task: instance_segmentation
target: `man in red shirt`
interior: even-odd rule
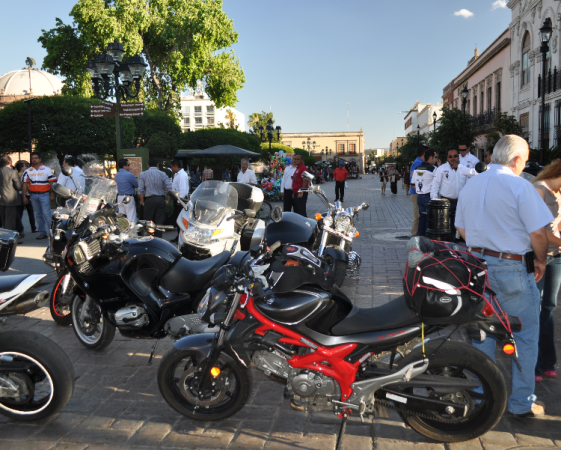
[[[333,175],[336,182],[335,187],[335,193],[336,197],[335,201],[341,200],[342,203],[344,201],[344,197],[345,181],[349,176],[348,172],[344,167],[344,162],[340,162],[338,168],[334,171]]]
[[[294,212],[307,218],[306,207],[308,193],[300,192],[300,189],[307,189],[308,185],[308,181],[302,179],[302,173],[308,170],[303,162],[303,155],[294,154],[293,159],[293,164],[297,167],[292,177],[292,186],[294,201]]]

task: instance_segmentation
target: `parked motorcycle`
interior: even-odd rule
[[[42,419],[58,412],[66,405],[71,398],[74,386],[74,369],[66,354],[56,343],[41,334],[27,330],[13,330],[0,333],[0,413],[11,418],[25,421]],[[32,288],[47,275],[8,275],[0,277],[0,324],[5,322],[7,316],[27,313],[44,306],[48,303],[49,295],[47,290],[39,291]],[[14,258],[19,234],[6,230],[0,230],[0,270],[7,271]]]
[[[505,380],[492,359],[470,345],[432,336],[451,323],[449,318],[428,326],[412,311],[403,296],[379,307],[369,309],[357,308],[336,286],[330,293],[318,288],[296,286],[291,293],[273,293],[268,280],[260,275],[270,259],[274,245],[269,251],[264,245],[252,251],[252,258],[239,266],[228,265],[217,271],[198,309],[200,319],[220,327],[219,333],[191,335],[178,340],[162,359],[158,374],[159,389],[166,402],[181,414],[196,420],[222,420],[238,412],[245,404],[251,392],[251,363],[273,380],[286,384],[285,396],[296,410],[330,410],[343,419],[336,448],[340,448],[348,416],[352,413],[364,416],[388,416],[388,408],[397,410],[404,421],[422,435],[443,442],[456,442],[476,438],[496,425],[505,410],[507,398]],[[513,345],[512,331],[521,329],[519,318],[508,316],[510,325],[481,299],[474,300],[477,307],[469,319],[455,323],[483,336],[488,335]],[[374,362],[372,358],[388,350],[392,353],[389,364]]]

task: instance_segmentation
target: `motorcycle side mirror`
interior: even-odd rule
[[[302,174],[302,178],[310,182],[313,182],[314,178],[314,176],[310,173],[306,171],[305,170]]]
[[[53,192],[65,200],[71,198],[72,196],[71,190],[66,187],[61,185],[57,183],[55,183],[52,188]]]
[[[168,195],[176,200],[179,200],[179,193],[177,191],[173,190],[169,190],[168,193]]]
[[[273,209],[271,213],[271,220],[276,223],[280,222],[282,220],[283,214],[282,208],[278,205],[276,205]]]
[[[481,173],[487,170],[488,168],[485,162],[480,161],[475,165],[475,169],[477,173]]]
[[[72,167],[68,166],[63,166],[61,170],[62,174],[68,177],[72,175],[73,171]]]
[[[250,209],[245,209],[244,211],[244,215],[250,218],[255,218],[256,216],[256,212]]]
[[[362,210],[366,211],[369,207],[370,206],[366,203],[363,203],[362,206]]]
[[[121,203],[127,205],[125,204],[129,204],[131,202],[132,198],[130,195],[128,195],[124,197]]]

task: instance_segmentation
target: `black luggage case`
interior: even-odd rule
[[[16,250],[19,237],[19,234],[15,231],[8,230],[0,228],[0,271],[7,271],[13,261],[15,257]]]

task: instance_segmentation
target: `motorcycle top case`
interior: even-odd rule
[[[19,239],[19,235],[17,232],[0,228],[0,270],[5,272],[9,268],[15,257],[18,239]]]
[[[453,243],[432,241],[424,237],[414,237],[407,243],[408,257],[403,281],[406,302],[410,309],[427,325],[448,324],[458,324],[467,322],[473,319],[478,310],[483,298],[487,273],[485,263],[473,255],[465,248]]]

